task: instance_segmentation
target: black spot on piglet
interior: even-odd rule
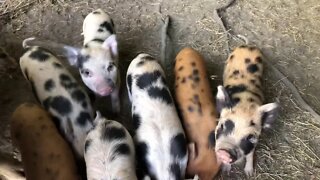
[[[137,114],[133,113],[132,117],[134,130],[137,130],[139,127],[141,123],[140,118],[141,117]]]
[[[253,136],[254,135],[250,135],[246,137],[241,139],[240,146],[240,147],[244,152],[245,155],[249,154],[253,149],[255,146],[250,140]]]
[[[50,106],[51,98],[52,97],[47,97],[42,103],[42,104],[46,110],[48,110]]]
[[[65,74],[62,74],[59,76],[61,85],[67,89],[69,89],[77,87],[78,85],[77,83],[72,81],[71,77]]]
[[[154,82],[158,80],[157,79],[161,77],[161,72],[159,71],[155,71],[151,73],[145,73],[138,77],[137,82],[137,86],[141,89],[143,89],[149,86]]]
[[[141,142],[136,145],[136,152],[137,164],[137,168],[136,166],[137,171],[136,171],[138,179],[145,179],[146,176],[150,176],[147,171],[148,171],[149,165],[149,164],[146,158],[148,151],[148,145],[147,147],[146,143]]]
[[[162,100],[168,104],[172,104],[173,101],[169,91],[165,88],[151,87],[148,90],[148,95],[153,98],[157,99],[161,99]]]
[[[186,82],[186,78],[184,76],[181,81],[181,83],[185,83]]]
[[[250,82],[251,83],[254,85],[256,82],[256,80],[255,79],[251,79]]]
[[[180,167],[178,163],[174,163],[170,165],[170,170],[173,175],[173,180],[180,180],[181,178],[181,174],[182,176],[181,172]]]
[[[87,112],[81,112],[77,118],[77,122],[80,126],[84,126],[85,125],[87,121],[91,121],[92,120],[90,114]]]
[[[145,61],[143,60],[141,60],[141,61],[137,63],[137,67],[139,67],[143,65],[144,65]]]
[[[239,93],[246,91],[247,87],[245,85],[241,84],[239,85],[233,86],[229,86],[229,85],[225,87],[227,92],[229,96],[233,96],[231,95]]]
[[[251,73],[254,73],[258,71],[259,69],[257,65],[255,64],[249,64],[251,65],[247,66],[247,71]]]
[[[72,107],[71,103],[66,97],[60,96],[56,96],[51,99],[50,106],[51,107],[55,110],[61,115],[66,115],[72,112]]]
[[[193,71],[193,75],[195,75],[195,76],[199,74],[199,70],[198,69],[194,69]]]
[[[182,158],[186,155],[187,151],[186,146],[186,141],[185,136],[181,133],[180,133],[171,139],[170,152],[173,157],[176,157],[181,159]]]
[[[225,128],[224,133],[227,135],[232,133],[234,129],[235,125],[234,122],[228,119],[229,120],[226,120],[225,124]]]
[[[48,60],[49,56],[48,54],[43,51],[43,50],[38,49],[36,50],[31,52],[29,56],[32,60],[33,59],[37,60],[41,62],[43,62],[47,60]]]
[[[241,101],[239,97],[236,97],[231,99],[232,103],[232,107],[236,105]]]
[[[106,127],[102,130],[101,139],[109,141],[117,140],[122,139],[124,139],[126,136],[125,130],[121,128],[115,127]]]
[[[104,28],[110,32],[112,34],[114,34],[113,28],[111,24],[107,21],[103,22],[101,25],[100,23],[100,28]]]
[[[258,57],[254,60],[258,63],[262,63],[262,58],[260,57]]]
[[[78,102],[81,102],[85,100],[86,99],[86,95],[79,89],[76,90],[71,93],[71,97]]]
[[[50,79],[46,81],[44,85],[45,90],[47,91],[51,91],[55,86],[55,84],[53,80],[51,79]]]
[[[120,144],[119,144],[115,147],[114,151],[114,155],[112,157],[113,160],[117,155],[129,155],[130,153],[130,149],[128,144],[122,143]]]
[[[182,71],[184,67],[182,66],[178,68],[178,71]]]
[[[147,175],[148,174],[149,164],[146,158],[146,157],[148,154],[148,147],[146,143],[142,142],[138,142],[138,143],[135,148],[136,150],[137,168],[137,175],[138,179],[144,179],[145,175]]]

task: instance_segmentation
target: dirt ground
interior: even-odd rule
[[[216,8],[226,4],[226,1],[204,0],[153,0],[147,1],[139,0],[135,1],[113,0],[43,0],[8,0],[0,5],[0,46],[7,50],[17,61],[22,52],[21,41],[27,37],[35,36],[40,39],[79,46],[82,44],[81,27],[83,19],[88,13],[97,8],[101,8],[107,11],[114,20],[119,43],[122,77],[124,77],[129,62],[141,51],[149,53],[160,59],[160,33],[164,17],[169,14],[171,20],[168,31],[171,40],[167,61],[167,77],[172,77],[172,63],[177,52],[184,47],[190,46],[200,51],[207,61],[207,70],[211,77],[211,84],[214,94],[217,85],[221,84],[223,65],[228,53],[227,40],[232,48],[244,42],[235,35],[241,34],[249,39],[250,43],[260,47],[270,62],[282,72],[298,89],[303,98],[320,114],[320,105],[320,4],[320,0],[273,0],[266,1],[254,0],[236,0],[233,5],[221,13],[231,36],[228,40],[220,25],[212,15]],[[263,133],[256,152],[255,174],[250,178],[245,176],[241,166],[233,168],[230,174],[221,173],[217,179],[316,179],[320,179],[320,119],[315,119],[307,112],[303,110],[292,96],[291,91],[267,66],[264,80],[265,86],[266,102],[278,101],[281,106],[281,113],[274,125],[272,130]],[[30,87],[23,78],[18,66],[8,69],[8,62],[0,62],[0,133],[0,146],[1,156],[12,155],[13,148],[10,144],[8,121],[12,112],[20,103],[34,100]],[[125,87],[123,85],[122,114],[118,120],[130,127],[130,115]]]

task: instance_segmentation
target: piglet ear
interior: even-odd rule
[[[69,64],[73,66],[77,66],[78,64],[78,60],[80,55],[81,55],[80,51],[81,53],[81,49],[79,48],[77,48],[69,46],[63,46],[64,51],[64,55],[67,57]]]
[[[218,113],[220,114],[222,109],[224,108],[228,108],[231,107],[231,100],[227,92],[224,87],[220,85],[220,86],[217,87],[218,91],[216,97],[216,108]]]
[[[116,39],[116,35],[113,34],[110,36],[103,42],[102,47],[103,47],[110,50],[112,54],[112,56],[116,57],[117,55],[118,57],[118,44]]]
[[[264,129],[270,128],[272,124],[276,118],[279,112],[279,105],[276,103],[270,103],[268,104],[267,104],[260,106],[258,110],[261,115],[261,124]]]

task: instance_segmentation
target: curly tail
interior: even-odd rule
[[[29,37],[31,38],[24,39],[22,43],[23,48],[25,49],[30,47],[31,46],[27,45],[28,42],[33,40],[37,38],[34,37]]]

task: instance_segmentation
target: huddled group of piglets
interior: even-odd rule
[[[35,104],[26,103],[18,107],[12,116],[11,127],[13,142],[20,150],[27,179],[37,180],[50,179],[70,180],[75,179],[104,180],[133,180],[137,179],[164,180],[181,180],[187,178],[209,180],[215,177],[223,163],[223,169],[230,170],[231,165],[246,159],[245,172],[250,176],[253,172],[253,155],[262,129],[269,127],[276,117],[279,106],[275,103],[265,104],[262,90],[263,56],[258,48],[247,46],[239,46],[229,55],[223,76],[223,86],[219,86],[215,104],[207,76],[205,62],[200,54],[191,48],[186,48],[180,51],[175,60],[175,74],[174,99],[167,83],[165,73],[160,62],[150,55],[142,53],[133,59],[128,68],[126,76],[126,84],[131,105],[132,119],[134,130],[132,134],[119,122],[107,119],[94,109],[87,92],[54,54],[42,47],[27,45],[32,38],[23,41],[23,46],[27,50],[20,59],[20,67],[24,76],[30,83],[33,92],[41,107]],[[82,49],[64,45],[64,51],[69,63],[77,68],[85,85],[98,96],[110,96],[112,105],[110,109],[116,113],[120,113],[119,91],[120,85],[118,63],[118,48],[113,21],[105,11],[98,9],[85,16],[83,27],[84,42]]]

